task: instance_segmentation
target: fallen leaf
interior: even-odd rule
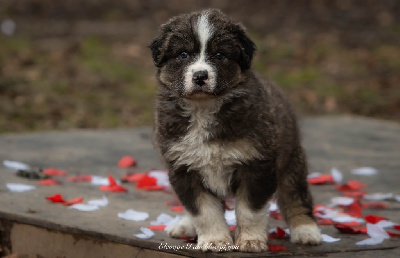
[[[43,173],[46,175],[51,176],[64,176],[68,173],[65,171],[54,168],[48,168],[44,170],[43,169]]]
[[[11,183],[7,183],[6,185],[8,189],[12,192],[24,192],[33,190],[37,187],[33,186],[24,184]]]
[[[123,156],[118,162],[118,166],[122,168],[124,168],[133,167],[137,165],[137,163],[135,159],[133,157],[129,156]]]

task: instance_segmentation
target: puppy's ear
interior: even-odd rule
[[[156,67],[161,67],[163,59],[164,53],[163,46],[165,42],[165,36],[163,35],[161,35],[155,39],[149,46],[152,52],[152,56]]]
[[[241,52],[240,65],[242,69],[242,70],[246,70],[250,68],[252,59],[255,51],[256,49],[254,42],[246,35],[244,27],[240,24],[236,24],[238,38],[241,48]]]

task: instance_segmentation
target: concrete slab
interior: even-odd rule
[[[11,193],[6,187],[6,183],[21,183],[35,185],[35,181],[18,177],[10,170],[0,166],[0,254],[18,253],[19,257],[26,255],[48,257],[134,257],[183,255],[197,257],[246,257],[255,255],[233,252],[216,254],[199,252],[189,249],[175,251],[170,249],[160,248],[161,243],[170,245],[185,246],[185,241],[169,238],[165,232],[157,232],[151,240],[141,240],[134,237],[141,226],[146,226],[162,212],[175,216],[180,213],[170,211],[163,201],[174,200],[174,194],[166,192],[148,192],[135,189],[133,185],[127,183],[128,193],[106,193],[99,191],[98,186],[93,186],[87,183],[71,183],[62,178],[63,185],[53,186],[38,186],[36,190],[23,193]],[[400,167],[400,124],[360,118],[348,117],[325,118],[306,118],[301,122],[304,145],[309,157],[310,171],[328,172],[333,166],[339,169],[345,174],[345,180],[356,179],[366,183],[368,192],[391,192],[399,195],[400,178],[398,174]],[[55,167],[66,170],[71,174],[92,174],[105,176],[111,173],[118,179],[127,171],[119,168],[115,165],[122,155],[133,155],[138,161],[138,166],[134,171],[145,171],[152,168],[162,168],[157,151],[151,145],[151,128],[136,128],[134,129],[100,130],[81,130],[61,132],[45,132],[22,134],[0,134],[0,160],[17,160],[38,167]],[[351,235],[338,233],[332,226],[321,226],[323,233],[343,239],[335,243],[326,243],[317,247],[305,247],[292,244],[287,240],[270,240],[269,244],[282,244],[291,251],[276,253],[265,252],[263,256],[323,255],[338,257],[349,255],[371,257],[381,253],[388,257],[399,255],[400,239],[392,238],[376,246],[356,247],[355,242],[367,238],[365,235]],[[68,199],[82,196],[86,200],[99,198],[104,194],[109,198],[109,205],[94,212],[86,213],[50,203],[43,197],[61,192]],[[340,195],[333,185],[312,187],[315,203],[328,204],[331,197]],[[384,216],[396,222],[400,222],[400,203],[388,202],[390,208],[383,210],[364,210],[365,215],[371,213]],[[132,222],[118,218],[117,213],[132,209],[149,212],[150,218],[143,222]],[[360,166],[371,166],[380,170],[377,176],[365,177],[351,175],[350,170]],[[283,222],[271,219],[271,226],[284,226]]]

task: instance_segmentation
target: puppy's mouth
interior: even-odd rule
[[[197,91],[194,91],[186,95],[185,98],[192,99],[205,99],[212,98],[215,96],[212,93],[204,91],[199,90],[195,90]]]

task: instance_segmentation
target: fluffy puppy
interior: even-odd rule
[[[187,211],[187,215],[168,232],[173,237],[198,235],[198,245],[204,250],[222,250],[225,245],[234,245],[224,215],[223,198],[235,197],[237,224],[235,235],[235,244],[242,252],[258,252],[267,250],[268,201],[277,192],[279,208],[291,231],[291,241],[295,243],[315,245],[321,243],[321,235],[314,218],[312,200],[306,179],[307,169],[305,155],[300,143],[298,128],[294,112],[280,91],[268,81],[262,79],[250,68],[255,48],[254,43],[249,39],[241,25],[233,23],[228,17],[218,10],[207,10],[174,17],[161,27],[161,33],[150,45],[157,71],[158,89],[155,122],[156,141],[169,171],[170,181],[177,195]]]

